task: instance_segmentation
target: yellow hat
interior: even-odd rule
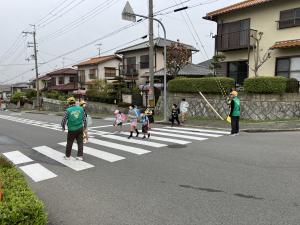
[[[80,103],[80,107],[81,106],[85,105],[87,103],[83,100],[81,101],[80,101],[79,105]]]
[[[237,95],[238,97],[238,92],[236,91],[232,91],[230,94],[236,97]]]
[[[68,103],[71,104],[76,102],[75,98],[73,97],[69,97],[67,100]]]

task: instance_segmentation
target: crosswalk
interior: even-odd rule
[[[90,138],[88,143],[84,147],[84,155],[88,155],[107,163],[116,163],[123,160],[130,156],[141,156],[150,153],[159,149],[168,149],[168,147],[176,144],[180,146],[184,146],[195,142],[199,142],[207,140],[211,138],[217,138],[229,134],[227,131],[195,128],[191,127],[168,127],[170,126],[152,128],[150,132],[152,136],[148,139],[134,138],[128,139],[129,132],[124,131],[115,133],[105,130],[111,125],[103,125],[105,126],[91,127],[89,131]],[[45,161],[37,162],[24,154],[19,150],[2,153],[3,155],[19,168],[35,182],[38,182],[51,179],[59,176],[54,172],[50,171],[47,167]],[[69,160],[64,160],[66,142],[60,142],[55,145],[49,146],[41,146],[33,147],[31,151],[38,153],[41,157],[45,157],[56,162],[58,165],[62,165],[68,169],[78,172],[96,167],[89,162],[77,160],[73,157]],[[53,130],[61,131],[60,124],[46,122],[33,120],[17,117],[4,115],[0,115],[0,119],[6,120]],[[72,148],[75,151],[79,151],[75,143]]]

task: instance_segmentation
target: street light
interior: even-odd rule
[[[151,20],[152,19],[159,23],[163,29],[164,35],[164,120],[166,123],[167,119],[167,70],[166,66],[167,58],[166,39],[166,31],[165,27],[161,21],[157,19],[152,17]],[[149,19],[150,19],[148,16],[137,14],[134,13],[133,10],[128,1],[127,2],[122,13],[122,18],[129,21],[136,22],[136,18],[137,16],[142,18]]]

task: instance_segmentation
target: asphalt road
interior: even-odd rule
[[[300,219],[300,146],[299,132],[283,133],[263,133],[253,134],[243,133],[239,136],[233,137],[225,135],[218,137],[210,137],[206,140],[189,140],[177,137],[172,138],[179,140],[192,141],[185,145],[170,143],[164,147],[157,148],[110,139],[104,136],[95,136],[96,139],[111,142],[111,146],[106,147],[90,143],[87,146],[126,158],[115,162],[110,162],[86,154],[83,160],[95,167],[80,171],[76,171],[32,149],[39,146],[47,146],[63,153],[65,148],[57,144],[66,141],[66,134],[60,131],[18,122],[15,118],[35,120],[59,124],[61,118],[57,116],[29,114],[13,114],[9,113],[0,113],[0,117],[10,115],[13,119],[0,118],[0,152],[4,153],[17,150],[57,175],[57,177],[35,183],[30,177],[26,176],[31,187],[45,203],[51,225],[235,225],[300,225]],[[146,154],[139,155],[111,148],[116,143],[152,151]],[[112,121],[100,120],[94,120],[93,126],[101,126],[110,125]],[[95,128],[100,131],[111,131],[111,127]],[[201,137],[197,134],[183,134],[192,137]],[[16,166],[28,165],[31,163],[24,163]],[[162,126],[154,126],[160,130]],[[166,143],[161,141],[154,141],[158,143]],[[163,136],[168,139],[172,136]]]

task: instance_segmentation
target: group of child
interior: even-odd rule
[[[127,121],[130,123],[130,134],[127,139],[129,139],[133,137],[133,133],[136,132],[136,137],[140,136],[139,135],[138,126],[140,123],[142,127],[143,139],[145,139],[147,135],[149,139],[150,137],[149,129],[151,129],[151,126],[154,122],[153,111],[149,108],[148,108],[144,111],[140,112],[140,110],[135,106],[130,104],[128,114],[127,116],[123,113],[118,110],[115,110],[114,115],[115,113],[115,120],[113,124],[120,133],[122,130],[123,123]]]

